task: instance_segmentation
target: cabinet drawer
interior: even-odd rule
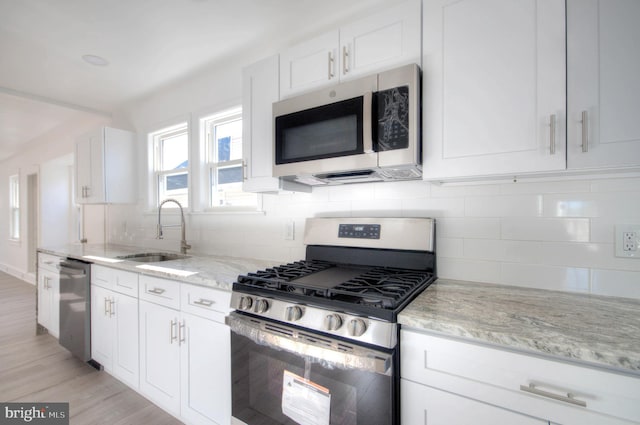
[[[38,252],[38,267],[41,268],[56,272],[57,274],[58,270],[57,267],[63,259],[63,258],[54,255]]]
[[[143,275],[139,276],[139,295],[140,299],[172,308],[176,310],[180,308],[180,282]]]
[[[538,357],[441,337],[403,330],[401,334],[401,357],[403,377],[420,383],[432,385],[434,375],[445,374],[449,376],[486,384],[506,390],[532,402],[539,400],[581,411],[596,412],[633,421],[640,421],[640,378],[594,368]],[[491,402],[496,400],[485,400]]]
[[[98,286],[123,294],[135,297],[138,297],[138,274],[136,273],[93,264],[91,270],[91,283]]]
[[[187,284],[182,284],[181,289],[181,311],[187,312],[196,315],[209,319],[224,323],[224,318],[230,311],[230,302],[231,294],[230,292],[199,286]]]

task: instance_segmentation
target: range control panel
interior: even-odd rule
[[[377,224],[340,224],[339,227],[338,238],[376,239],[380,239],[381,225]]]

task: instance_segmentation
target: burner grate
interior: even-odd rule
[[[363,269],[362,273],[331,288],[323,289],[316,288],[292,281],[337,266],[333,263],[314,260],[312,261],[300,261],[270,268],[238,277],[238,283],[253,287],[266,289],[278,292],[294,293],[315,298],[332,299],[373,308],[394,309],[404,302],[407,298],[411,297],[414,291],[431,281],[433,277],[432,273],[425,271],[378,267]]]
[[[420,287],[431,279],[433,275],[428,272],[401,269],[381,268],[375,268],[367,271],[361,275],[337,286],[330,290],[330,296],[333,298],[349,298],[351,302],[383,308],[394,308],[399,304],[415,290]]]

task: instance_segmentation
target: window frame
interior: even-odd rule
[[[256,193],[246,192],[248,196],[254,196],[254,203],[250,205],[214,205],[214,199],[213,192],[215,185],[214,179],[219,169],[240,166],[243,182],[245,177],[244,152],[239,159],[224,161],[218,161],[217,154],[217,141],[213,138],[215,126],[236,121],[240,121],[241,133],[242,135],[242,120],[244,119],[241,106],[234,107],[223,109],[204,115],[199,118],[199,124],[201,141],[203,145],[202,154],[203,171],[201,181],[204,186],[202,192],[206,192],[204,209],[208,212],[259,212],[261,209],[261,198]],[[240,140],[241,148],[244,149],[244,143]]]
[[[21,240],[20,217],[21,213],[20,196],[20,174],[9,175],[9,211],[10,215],[9,220],[9,241],[19,242]]]
[[[150,155],[150,178],[152,181],[149,186],[150,194],[150,199],[149,206],[153,209],[157,209],[161,201],[160,197],[161,179],[165,180],[169,176],[177,174],[187,174],[187,179],[186,194],[187,200],[186,204],[181,203],[184,210],[190,210],[193,203],[192,179],[191,142],[191,137],[189,120],[181,120],[179,123],[148,132],[149,149]],[[183,134],[187,136],[186,146],[187,150],[188,166],[184,168],[167,170],[163,170],[161,165],[163,161],[162,154],[163,154],[161,142],[165,139]],[[167,204],[168,208],[175,204]],[[170,198],[173,196],[166,196],[165,198]]]

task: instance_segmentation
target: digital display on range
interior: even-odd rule
[[[340,224],[338,238],[376,239],[380,239],[381,226],[378,224]]]

